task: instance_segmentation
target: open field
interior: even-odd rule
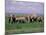
[[[5,23],[6,33],[11,33],[15,34],[20,33],[32,33],[39,32],[43,32],[44,30],[44,23],[42,22],[37,22],[25,23],[20,23],[16,24],[18,23],[13,24],[9,24],[8,22],[8,18],[6,16],[5,21]]]

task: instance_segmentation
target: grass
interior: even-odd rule
[[[44,27],[44,23],[40,22],[42,23],[39,22],[35,22],[29,23],[22,23],[16,24],[18,23],[13,24],[9,24],[8,22],[8,18],[6,18],[5,25],[6,32],[13,33],[19,33],[24,32],[22,33],[27,32],[42,32]]]

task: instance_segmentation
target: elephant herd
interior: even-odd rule
[[[15,15],[7,17],[10,19],[8,20],[10,24],[11,22],[12,24],[15,23],[24,23],[29,22],[27,23],[31,22],[35,22],[33,21],[38,22],[36,21],[41,22],[43,22],[44,18],[45,17],[39,16],[13,16]]]

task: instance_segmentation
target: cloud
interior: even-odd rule
[[[36,13],[40,13],[41,14],[42,13],[43,14],[44,9],[44,5],[45,4],[41,3],[36,2],[38,3],[34,2],[16,2],[16,0],[5,0],[7,1],[6,4],[6,8],[7,12],[11,12],[22,13],[32,13],[34,11]]]
[[[16,0],[11,0],[12,4],[15,4],[16,2]]]

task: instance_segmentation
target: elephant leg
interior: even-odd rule
[[[10,21],[11,21],[9,18],[9,23],[10,25]]]

